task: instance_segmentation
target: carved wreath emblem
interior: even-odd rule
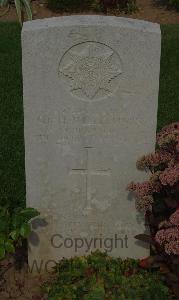
[[[63,56],[59,66],[59,76],[64,79],[68,88],[70,89],[71,93],[85,100],[89,100],[91,101],[97,99],[102,98],[112,93],[116,87],[118,82],[117,77],[122,73],[120,60],[118,54],[106,45],[94,42],[86,42],[74,46]]]

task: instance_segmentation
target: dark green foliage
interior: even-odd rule
[[[97,251],[86,257],[73,258],[68,260],[66,259],[62,260],[56,267],[57,279],[49,285],[47,284],[44,288],[48,295],[48,300],[95,300],[113,300],[117,299],[121,300],[125,299],[136,300],[144,299],[163,300],[167,300],[171,299],[168,289],[162,282],[159,274],[145,271],[140,268],[137,261],[130,259],[124,261],[119,258],[112,258],[105,254]]]
[[[22,241],[28,237],[31,231],[31,228],[29,222],[32,218],[33,218],[40,214],[35,209],[31,208],[21,209],[22,208],[17,208],[13,210],[5,206],[4,207],[0,207],[0,260],[4,258],[5,257],[7,253],[14,253],[17,247],[21,246],[22,245]]]
[[[179,67],[178,69],[179,63],[179,24],[175,25],[161,25],[162,37],[162,50],[161,61],[160,82],[159,99],[158,120],[158,130],[162,129],[166,125],[179,120]]]
[[[48,0],[48,7],[53,11],[73,11],[73,10],[77,11],[81,11],[85,9],[89,9],[93,7],[97,4],[97,2],[93,0]]]
[[[157,0],[158,2],[165,5],[170,9],[171,8],[175,8],[178,12],[179,10],[179,0]]]
[[[5,23],[1,22],[0,25],[0,205],[9,204],[13,207],[25,206],[25,189],[24,154],[24,144],[23,121],[22,83],[21,62],[21,52],[20,35],[21,29],[19,24],[15,23]]]
[[[138,9],[137,5],[136,0],[127,0],[126,3],[125,8],[124,6],[124,11],[127,13],[132,14],[132,13],[137,11]]]
[[[113,8],[125,11],[127,13],[131,13],[135,11],[137,9],[136,0],[48,0],[48,7],[53,11],[80,11],[92,9],[98,11],[103,11],[107,12],[108,7],[109,8]]]
[[[168,0],[168,5],[173,7],[177,9],[178,11],[179,9],[179,0]]]
[[[137,7],[136,0],[102,0],[100,1],[103,6],[106,12],[108,7],[113,7],[119,9],[117,10],[125,11],[127,13],[132,13],[136,11],[137,9]]]

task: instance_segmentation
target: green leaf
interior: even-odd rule
[[[0,7],[6,7],[8,5],[9,1],[10,0],[0,0]]]
[[[18,214],[14,214],[16,215],[13,215],[12,220],[12,224],[14,229],[16,230],[16,228],[21,226],[21,223],[22,225],[24,221],[23,220],[22,216]]]
[[[28,20],[32,20],[32,11],[29,0],[22,0],[23,6],[24,4],[25,9],[28,19]]]
[[[105,292],[103,287],[96,287],[94,290],[89,293],[90,294],[85,297],[84,296],[84,300],[102,300],[106,299],[104,298],[105,296]]]
[[[14,0],[17,14],[20,24],[22,25],[22,8],[21,1],[19,0]]]
[[[33,218],[41,214],[35,209],[33,208],[27,208],[22,210],[21,210],[19,214],[27,219],[25,220],[28,221]]]
[[[6,251],[5,253],[5,248],[1,246],[0,249],[0,259],[3,259],[5,257]]]
[[[27,238],[29,235],[31,231],[30,225],[25,223],[25,224],[22,225],[20,229],[20,235],[25,238]]]
[[[13,246],[13,241],[9,240],[8,239],[5,243],[5,250],[9,253],[14,253],[15,251],[14,244]]]
[[[136,239],[147,243],[154,244],[155,246],[155,242],[150,235],[144,234],[139,234],[135,236]]]
[[[3,240],[4,242],[6,238],[6,234],[4,233],[0,233],[0,244],[2,244],[2,241],[4,244]]]
[[[0,246],[4,245],[5,239],[2,237],[0,237]]]
[[[0,222],[0,232],[2,232],[6,231],[6,229],[8,225],[8,223],[5,217],[1,217]]]
[[[12,230],[14,231],[10,232],[9,236],[15,241],[17,240],[20,234],[19,230],[18,229],[16,230]]]

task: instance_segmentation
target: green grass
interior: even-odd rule
[[[24,163],[24,148],[23,125],[23,113],[22,90],[21,58],[20,31],[20,26],[16,23],[0,23],[0,204],[2,204],[11,202],[11,206],[18,206],[25,203],[25,186]]]
[[[160,129],[167,124],[175,121],[179,121],[179,24],[175,25],[161,25],[162,35],[162,51],[161,60],[160,83],[159,100],[158,119],[158,129]]]
[[[0,203],[10,203],[14,206],[25,205],[25,183],[24,158],[23,116],[22,87],[21,62],[20,29],[18,23],[5,23],[1,22],[0,25]],[[171,122],[179,120],[179,25],[164,25],[162,28],[162,52],[161,65],[160,88],[159,99],[158,122],[158,129]]]

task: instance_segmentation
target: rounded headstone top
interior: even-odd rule
[[[79,25],[84,26],[88,25],[93,26],[103,26],[107,25],[108,26],[115,27],[115,26],[123,28],[124,27],[135,30],[139,30],[149,32],[155,32],[159,34],[160,34],[160,26],[159,24],[146,21],[129,18],[111,16],[89,15],[74,15],[70,16],[67,16],[48,18],[24,22],[22,33],[24,31],[44,29],[56,27],[67,26],[77,26]]]

